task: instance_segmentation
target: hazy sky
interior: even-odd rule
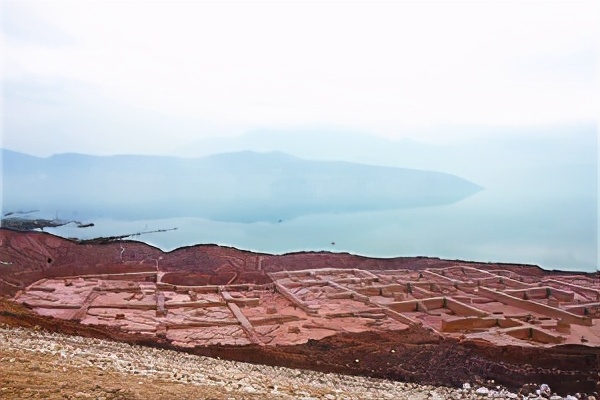
[[[596,121],[599,104],[598,62],[600,1],[569,1],[560,2],[538,1],[292,2],[238,2],[2,1],[2,147],[38,155],[69,151],[103,154],[118,153],[160,153],[205,136],[238,135],[256,129],[296,129],[306,127],[333,127],[393,138],[409,136],[431,141],[451,139],[441,126],[545,126]]]

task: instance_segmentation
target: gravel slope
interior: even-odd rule
[[[164,398],[193,399],[356,399],[414,399],[481,398],[474,388],[470,390],[428,386],[383,380],[258,365],[200,357],[174,351],[135,346],[121,343],[46,332],[41,330],[0,326],[0,398],[71,398],[118,399],[160,399]],[[500,389],[494,393],[495,398],[516,398],[516,395]]]

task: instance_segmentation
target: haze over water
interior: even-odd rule
[[[150,155],[196,157],[238,151],[281,152],[307,160],[332,160],[451,173],[484,189],[453,204],[396,209],[307,213],[254,221],[211,219],[194,215],[165,219],[127,216],[127,208],[118,214],[85,215],[86,205],[39,207],[38,217],[90,220],[97,225],[84,229],[67,226],[52,231],[65,236],[106,236],[177,227],[175,231],[141,235],[137,237],[165,249],[208,242],[267,252],[314,250],[344,251],[373,256],[419,255],[478,260],[535,263],[547,268],[595,270],[598,266],[597,111],[599,106],[598,59],[600,44],[599,3],[587,1],[551,2],[459,1],[335,2],[119,2],[2,1],[2,148],[41,157],[65,153],[100,155]],[[59,185],[48,190],[48,198],[61,193]],[[99,198],[111,204],[110,193],[98,193]],[[12,197],[3,190],[3,201]]]
[[[342,152],[353,146],[365,147],[364,140],[369,141],[375,152],[350,161],[375,162],[388,165],[398,164],[429,170],[443,167],[482,186],[483,190],[453,204],[392,210],[325,213],[310,213],[280,221],[276,213],[262,221],[249,223],[217,221],[193,217],[135,221],[95,218],[96,227],[84,230],[70,226],[49,230],[65,236],[91,237],[132,233],[177,227],[176,231],[146,234],[133,238],[148,242],[166,250],[199,243],[217,243],[251,250],[274,253],[311,250],[343,251],[378,257],[406,256],[411,255],[494,262],[533,263],[548,269],[582,270],[591,271],[596,270],[597,248],[597,167],[595,151],[595,135],[592,127],[570,127],[564,131],[539,137],[531,141],[509,140],[501,136],[483,141],[475,140],[441,147],[409,142],[375,141],[357,134],[337,151],[330,149],[329,154],[337,159],[344,158]],[[294,151],[270,140],[260,141],[264,134],[253,134],[254,151],[275,145],[282,151]],[[326,141],[336,141],[336,134],[318,133]],[[207,149],[216,145],[203,140],[201,148]],[[233,141],[229,141],[232,150],[239,150]],[[544,152],[530,152],[531,145]],[[296,147],[297,155],[302,156],[303,148]],[[502,159],[509,159],[510,163],[498,163]],[[63,218],[70,218],[68,214],[62,213]]]

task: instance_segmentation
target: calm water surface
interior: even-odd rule
[[[183,246],[201,243],[214,243],[261,252],[278,253],[307,250],[325,250],[379,257],[410,256],[420,255],[454,259],[538,264],[547,269],[580,270],[595,271],[597,263],[596,222],[590,216],[595,214],[595,198],[571,198],[549,197],[545,192],[515,197],[499,188],[485,190],[463,201],[447,206],[361,213],[308,215],[291,220],[254,223],[228,223],[195,218],[185,218],[133,221],[106,219],[93,220],[95,227],[83,229],[69,226],[48,230],[61,236],[86,238],[124,234],[177,227],[175,231],[145,234],[133,238],[156,246],[167,251]]]

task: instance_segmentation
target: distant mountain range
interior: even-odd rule
[[[194,141],[171,151],[174,156],[198,157],[227,152],[250,151],[264,152],[279,151],[309,160],[341,160],[373,165],[441,171],[453,174],[480,183],[488,189],[498,175],[508,175],[513,182],[519,178],[512,173],[516,170],[547,169],[559,170],[575,165],[581,166],[590,171],[595,171],[597,157],[596,124],[588,124],[548,127],[527,128],[487,127],[447,127],[441,131],[452,139],[435,144],[407,138],[391,139],[352,131],[328,129],[268,130],[255,130],[239,136],[229,137],[218,136],[198,138]]]
[[[322,213],[338,213],[445,205],[459,201],[481,190],[480,186],[454,175],[438,172],[336,161],[309,161],[279,152],[262,153],[250,151],[217,154],[198,158],[183,158],[159,156],[94,156],[78,154],[63,154],[40,158],[8,150],[2,150],[2,164],[3,186],[2,191],[3,213],[25,209],[56,210],[65,213],[76,213],[81,218],[108,217],[124,219],[152,219],[178,217],[199,217],[220,221],[243,222],[277,222],[307,214]]]

